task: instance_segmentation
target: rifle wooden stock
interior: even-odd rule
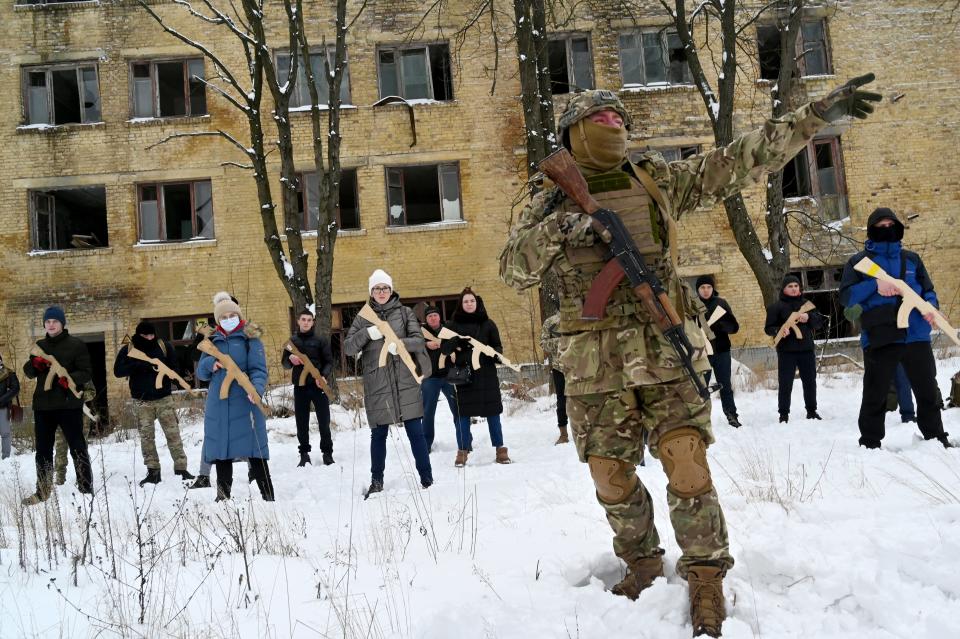
[[[197,349],[215,358],[222,366],[226,372],[226,376],[220,387],[219,398],[224,401],[228,398],[230,385],[235,381],[255,400],[255,404],[266,417],[270,417],[270,409],[264,405],[262,399],[254,385],[246,374],[240,368],[230,356],[222,352],[212,343],[208,337],[204,338],[198,345]]]
[[[327,381],[308,357],[296,348],[296,346],[289,339],[284,346],[285,349],[302,361],[302,368],[297,385],[303,387],[306,383],[308,376],[313,376],[319,386],[331,400],[334,396],[332,390]]]
[[[122,342],[127,348],[127,356],[133,359],[139,360],[152,365],[157,374],[155,384],[155,389],[162,389],[164,378],[169,378],[177,382],[185,391],[193,391],[192,387],[178,374],[170,368],[158,358],[151,358],[134,346],[129,336],[125,336]]]
[[[940,311],[914,291],[907,283],[900,279],[891,276],[869,258],[865,257],[853,266],[855,270],[877,279],[895,285],[902,299],[901,307],[898,312],[897,321],[898,328],[909,328],[909,314],[915,309],[922,315],[933,314],[934,324],[948,336],[955,344],[960,345],[960,330],[954,328]]]
[[[30,349],[30,355],[40,357],[49,362],[50,364],[43,388],[47,391],[51,390],[55,376],[66,379],[68,384],[68,389],[77,399],[82,398],[82,393],[78,388],[66,368],[59,363],[56,358],[48,354],[36,344]]]
[[[421,331],[425,338],[428,342],[435,343],[439,345],[441,343],[441,339],[433,334],[425,327],[421,327]],[[445,368],[446,354],[441,353],[438,360],[438,369],[442,369]]]
[[[792,313],[778,331],[774,339],[774,346],[778,345],[783,338],[784,329],[791,329],[797,339],[802,339],[802,333],[797,325],[800,315],[816,309],[816,305],[809,301],[806,301],[799,310]]]
[[[451,330],[443,327],[438,334],[441,339],[449,339],[458,338],[467,340],[473,348],[472,352],[471,361],[472,368],[476,370],[480,368],[480,355],[486,355],[494,359],[499,359],[500,362],[518,372],[520,372],[520,367],[514,364],[497,351],[492,347],[481,342],[472,337],[462,336]]]
[[[587,214],[591,214],[601,208],[599,204],[590,194],[588,185],[584,179],[572,155],[564,148],[563,148],[542,159],[538,165],[539,169],[546,175]]]
[[[384,344],[379,355],[378,366],[382,367],[386,365],[389,352],[388,348],[391,343],[396,345],[398,355],[418,384],[422,383],[423,377],[417,370],[416,364],[410,354],[406,349],[402,341],[396,334],[388,322],[379,318],[368,302],[361,309],[358,314],[379,329],[384,338]]]

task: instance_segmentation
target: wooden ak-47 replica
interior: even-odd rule
[[[298,386],[302,387],[306,384],[308,376],[312,376],[316,381],[319,386],[330,399],[334,398],[333,392],[327,381],[309,358],[298,349],[289,339],[284,346],[285,349],[300,360],[302,365],[302,369],[297,384]]]
[[[396,334],[388,322],[380,318],[368,303],[364,305],[358,313],[358,315],[377,327],[383,336],[384,344],[379,355],[378,366],[382,367],[386,365],[390,344],[394,344],[398,355],[418,384],[422,383],[423,377],[418,371],[416,364],[410,354],[406,349],[402,341]]]
[[[726,312],[724,308],[718,305],[710,316],[706,321],[708,327],[712,327],[718,320],[726,314]],[[706,332],[701,329],[703,331],[703,335],[705,342],[705,350],[707,355],[714,355],[712,344],[706,334]]]
[[[779,329],[774,339],[774,346],[776,346],[783,338],[788,329],[793,331],[796,339],[802,339],[802,334],[797,324],[801,315],[807,313],[816,309],[815,303],[807,301],[796,311],[792,312],[784,324]]]
[[[710,389],[693,365],[694,349],[685,332],[683,322],[670,300],[666,290],[654,271],[646,265],[632,237],[620,218],[614,211],[602,208],[589,192],[589,188],[569,150],[562,148],[539,162],[539,169],[591,218],[594,228],[601,234],[609,237],[609,247],[612,257],[594,280],[584,302],[581,318],[587,320],[598,320],[603,318],[610,297],[624,277],[628,278],[632,290],[662,334],[670,343],[700,396],[705,399],[710,396]]]
[[[213,331],[208,327],[199,330],[204,336],[203,340],[198,344],[197,349],[215,358],[226,371],[226,376],[220,387],[219,398],[224,401],[228,398],[230,385],[235,381],[242,387],[253,400],[255,404],[266,417],[270,417],[271,411],[264,403],[255,386],[249,378],[234,361],[230,356],[220,351],[209,338]]]
[[[421,327],[422,334],[427,342],[435,343],[439,346],[442,340],[437,336],[433,334],[425,327]],[[441,353],[439,357],[438,364],[438,368],[441,369],[445,368],[446,355]]]
[[[954,328],[939,310],[919,295],[903,280],[891,276],[869,258],[865,257],[853,266],[855,270],[895,286],[903,299],[897,315],[897,327],[902,329],[909,327],[909,315],[914,308],[922,315],[932,314],[935,325],[949,337],[955,344],[960,345],[960,329]]]
[[[155,384],[155,389],[162,389],[165,377],[175,381],[185,390],[189,392],[193,390],[191,386],[177,373],[170,368],[158,358],[150,357],[134,346],[129,336],[125,336],[121,343],[127,347],[127,356],[134,359],[150,364],[157,373]]]
[[[499,360],[501,363],[517,372],[520,372],[520,367],[514,364],[500,353],[492,347],[481,342],[472,337],[463,336],[443,326],[436,336],[441,340],[447,340],[458,338],[468,341],[472,347],[471,365],[474,370],[478,370],[480,366],[480,354]],[[426,335],[430,334],[425,332]]]
[[[30,349],[30,355],[42,358],[50,363],[47,375],[44,382],[44,391],[51,391],[55,376],[67,380],[67,390],[79,399],[83,400],[83,392],[79,389],[66,368],[61,365],[56,358],[48,354],[36,344]],[[98,422],[99,418],[84,402],[82,408],[85,415],[94,422]]]

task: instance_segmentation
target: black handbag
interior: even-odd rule
[[[446,381],[452,385],[457,386],[469,385],[472,381],[472,367],[468,364],[462,365],[455,363],[449,367],[446,378]]]

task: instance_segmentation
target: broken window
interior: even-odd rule
[[[207,111],[204,78],[204,63],[202,58],[188,60],[135,62],[131,64],[132,92],[133,117],[177,117],[205,115]]]
[[[388,224],[392,226],[426,224],[430,223],[462,220],[459,177],[459,169],[457,164],[425,165],[387,168],[388,212]]]
[[[804,20],[801,25],[801,30],[797,39],[795,52],[799,74],[803,76],[823,75],[832,73],[826,26],[826,21],[822,19]],[[757,28],[758,52],[761,80],[778,80],[781,61],[781,27],[774,25],[762,25]]]
[[[106,192],[104,186],[92,186],[37,190],[30,192],[30,203],[33,222],[33,249],[38,250],[56,250],[96,248],[108,246],[106,199]]]
[[[657,31],[629,32],[620,34],[619,39],[620,60],[623,86],[665,84],[669,85],[692,84],[692,78],[686,60],[686,54],[676,31],[659,30]]]
[[[453,100],[449,47],[447,43],[438,44],[382,48],[378,52],[380,97],[399,96],[407,100],[420,99],[429,99],[444,101]]]
[[[339,230],[356,230],[361,228],[359,215],[357,187],[357,169],[342,169],[339,192],[339,203],[337,209],[337,225]],[[298,200],[302,231],[314,231],[318,230],[319,206],[319,181],[317,172],[304,173],[298,181]]]
[[[548,60],[552,93],[555,95],[594,89],[593,63],[589,38],[584,35],[566,35],[551,38],[548,43]]]
[[[826,220],[838,220],[847,216],[847,207],[844,171],[839,137],[813,139],[804,149],[783,168],[783,194],[784,198],[810,196],[818,199],[822,218]]]
[[[318,93],[319,105],[329,105],[329,88],[327,66],[332,73],[335,62],[335,47],[331,46],[326,48],[326,55],[322,52],[311,52],[310,59],[314,80]],[[302,58],[298,58],[298,67],[297,78],[290,96],[289,108],[309,107],[312,103]],[[291,55],[287,52],[277,54],[276,61],[278,82],[284,83],[289,73]],[[340,91],[340,100],[342,104],[351,104],[349,68],[345,59]]]
[[[102,121],[98,78],[96,64],[87,65],[59,65],[51,67],[29,67],[24,69],[24,88],[27,124],[44,124],[59,125],[77,123],[89,123]]]
[[[140,227],[140,240],[144,242],[167,241],[184,241],[194,239],[214,239],[214,226],[211,181],[205,180],[182,183],[142,184],[138,186],[138,203]]]

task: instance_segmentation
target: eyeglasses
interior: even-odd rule
[[[386,293],[392,291],[391,287],[387,286],[377,286],[373,288],[370,290],[374,293]]]

